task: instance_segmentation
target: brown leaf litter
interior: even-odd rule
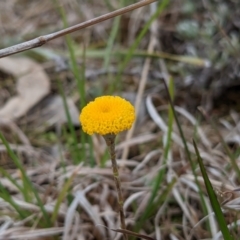
[[[17,58],[9,57],[0,60],[0,70],[12,75],[16,78],[16,82],[17,96],[11,97],[8,101],[0,110],[0,118],[4,120],[14,120],[22,116],[28,112],[31,108],[48,94],[50,90],[50,81],[44,70],[41,65],[28,58]]]

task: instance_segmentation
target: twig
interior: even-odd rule
[[[133,10],[150,4],[157,1],[158,0],[144,0],[139,2],[117,10],[103,15],[86,21],[82,23],[73,26],[59,31],[57,32],[38,37],[34,39],[25,42],[0,50],[0,58],[1,58],[21,52],[25,51],[30,49],[39,47],[52,40],[63,36],[76,31],[93,25],[112,18],[123,14]]]

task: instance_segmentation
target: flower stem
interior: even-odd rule
[[[119,213],[120,216],[121,226],[122,229],[126,229],[125,218],[123,208],[123,202],[124,204],[123,196],[121,188],[121,184],[119,176],[118,168],[116,159],[115,148],[115,141],[116,135],[112,134],[108,134],[103,136],[109,149],[110,156],[112,163],[113,176],[114,178],[116,188],[118,197]],[[128,239],[127,234],[123,234],[125,240],[127,240]]]

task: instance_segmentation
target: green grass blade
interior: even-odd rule
[[[228,228],[223,214],[221,208],[214,191],[211,183],[209,179],[203,164],[203,162],[198,150],[197,146],[194,140],[193,141],[194,147],[196,152],[197,158],[204,180],[205,184],[210,200],[212,207],[215,213],[216,218],[219,224],[220,229],[225,240],[229,240],[233,239],[230,233]]]
[[[59,209],[61,204],[61,203],[67,194],[70,187],[73,181],[76,174],[74,172],[71,177],[66,181],[63,187],[61,192],[60,192],[58,197],[54,209],[51,219],[52,224],[54,225],[55,222],[57,218]]]
[[[157,51],[153,53],[148,53],[147,51],[135,49],[132,55],[132,57],[140,58],[145,58],[149,57],[155,59],[159,59],[159,58],[183,63],[188,64],[199,67],[206,67],[208,64],[208,60],[202,58],[190,56],[180,55],[176,55],[163,52],[159,52]],[[97,58],[103,59],[106,55],[106,50],[98,49],[89,49],[87,50],[86,51],[86,57],[89,58],[94,58],[99,59]],[[129,51],[123,49],[121,50],[115,50],[111,51],[111,57],[118,58],[122,58],[127,56],[129,52]],[[76,56],[82,56],[83,52],[81,49],[76,49],[76,53],[75,51]],[[44,48],[42,51],[43,53],[40,53],[39,49],[33,49],[35,50],[30,50],[36,52],[37,54],[45,56],[44,52]],[[61,53],[58,54],[65,56],[65,54]]]
[[[15,203],[10,194],[5,188],[5,187],[1,185],[3,184],[0,184],[0,197],[10,204],[15,210],[18,214],[21,219],[25,219],[25,218],[30,215],[29,214],[27,211],[23,210]]]
[[[125,69],[129,61],[134,53],[134,52],[138,46],[140,42],[145,35],[149,29],[152,23],[167,6],[169,2],[169,0],[163,0],[159,5],[156,11],[150,18],[146,23],[141,31],[132,45],[128,51],[128,52],[123,62],[120,67],[120,74]]]
[[[81,109],[86,105],[85,88],[85,64],[84,62],[81,71],[80,70],[78,65],[76,56],[74,48],[74,43],[70,35],[66,35],[66,37],[65,37],[68,49],[70,55],[70,59],[72,68],[72,71],[76,80],[78,89],[80,96],[81,101],[80,102],[80,109]],[[86,155],[85,147],[84,147],[87,140],[85,133],[81,130],[81,144],[83,147],[80,154],[78,164],[80,160],[85,159]],[[69,26],[68,25],[66,15],[64,10],[62,6],[60,6],[59,1],[60,0],[54,0],[61,16],[65,28]],[[83,58],[81,59],[85,60],[85,48],[83,52]]]
[[[140,222],[144,222],[148,217],[150,210],[151,212],[153,202],[158,192],[160,186],[164,179],[165,173],[165,169],[167,168],[163,167],[159,172],[154,182],[154,185],[152,191],[151,196],[149,200],[148,204],[143,214],[142,214]],[[170,106],[169,105],[168,114],[168,129],[166,145],[164,149],[164,154],[163,165],[165,165],[167,160],[171,144],[171,138],[173,125],[174,117],[173,112]],[[171,97],[173,98],[174,96],[174,87],[173,80],[171,77],[169,88]]]
[[[162,193],[156,200],[152,206],[152,207],[148,213],[147,216],[147,218],[149,218],[154,215],[159,208],[159,206],[163,206],[162,205],[166,199],[167,199],[170,194],[172,190],[172,189],[177,181],[177,179],[175,178],[173,178],[166,187]]]
[[[13,184],[14,185],[18,188],[21,193],[23,192],[23,188],[19,185],[15,179],[13,178],[12,177],[4,168],[0,167],[0,173],[8,179],[9,179],[9,182],[10,180]]]
[[[65,39],[66,39],[67,46],[69,51],[71,64],[73,73],[76,80],[81,99],[80,106],[82,109],[85,105],[85,79],[81,79],[82,75],[86,75],[81,73],[78,65],[77,60],[74,49],[74,43],[70,35],[66,35]],[[60,5],[58,0],[55,0],[55,1],[59,7],[58,7],[64,26],[64,28],[67,28],[68,26],[66,15],[63,7],[61,6]],[[85,52],[85,50],[83,53],[84,56]],[[84,66],[82,70],[84,71]]]
[[[239,180],[240,178],[240,170],[238,164],[236,163],[236,159],[234,155],[229,148],[229,147],[225,141],[224,140],[221,134],[216,126],[215,122],[211,119],[210,120],[211,125],[219,138],[231,162],[232,167],[235,171],[238,177]]]
[[[23,194],[25,201],[30,202],[31,198],[30,194],[30,190],[26,174],[25,175],[25,170],[22,165],[18,158],[12,150],[9,145],[7,141],[1,132],[0,133],[0,138],[2,141],[9,155],[16,167],[20,170],[22,178],[23,185],[21,193]]]
[[[73,160],[74,164],[78,164],[81,160],[82,159],[80,153],[79,149],[78,148],[78,141],[76,133],[74,127],[69,111],[67,104],[67,100],[61,83],[62,82],[58,81],[58,86],[60,94],[63,100],[64,108],[67,117],[67,121],[70,132],[73,139],[74,149]]]
[[[115,9],[112,5],[111,1],[109,0],[104,0],[105,4],[108,8],[110,11],[114,11]]]
[[[182,142],[183,142],[184,148],[186,155],[191,167],[194,177],[197,187],[198,187],[201,204],[203,211],[204,215],[207,215],[208,213],[207,207],[204,198],[203,193],[198,180],[196,171],[196,167],[194,161],[192,160],[190,152],[187,145],[187,142],[183,133],[183,131],[174,107],[174,105],[168,87],[163,79],[163,83],[165,87],[166,93],[167,93],[169,102],[178,128]],[[208,223],[208,227],[210,230],[210,226]]]
[[[147,207],[148,211],[145,210],[143,214],[144,214],[144,217],[141,217],[137,222],[135,228],[135,232],[139,232],[143,226],[146,220],[147,219],[148,219],[154,215],[154,212],[155,214],[158,208],[159,210],[159,206],[161,206],[167,198],[170,193],[171,193],[172,189],[174,186],[176,182],[176,181],[175,177],[166,187],[163,191],[161,195],[159,195],[159,199],[158,197],[155,202],[147,205]]]
[[[168,129],[166,145],[164,149],[164,163],[162,164],[165,164],[167,160],[171,145],[171,139],[173,126],[174,118],[173,112],[171,107],[169,104],[168,111]],[[169,92],[172,100],[173,102],[174,96],[174,82],[172,77],[170,77],[169,82]]]
[[[113,23],[113,27],[110,33],[109,40],[108,38],[107,46],[105,51],[104,66],[105,69],[108,69],[110,61],[112,55],[111,52],[112,54],[113,45],[117,35],[119,29],[120,23],[120,21],[121,17],[119,16],[115,18]]]
[[[22,175],[23,185],[23,191],[25,191],[21,193],[26,194],[26,190],[27,188],[28,193],[27,197],[31,196],[30,195],[29,193],[33,193],[37,201],[38,205],[40,208],[42,213],[45,220],[45,225],[49,227],[51,226],[51,223],[48,215],[40,198],[30,179],[28,177],[21,163],[18,158],[12,150],[9,145],[7,141],[1,132],[0,133],[0,138],[5,146],[9,155],[13,161],[15,165],[20,171]],[[25,188],[26,186],[26,189]]]
[[[141,31],[132,45],[129,49],[126,56],[125,57],[119,68],[119,70],[112,88],[110,91],[112,91],[116,88],[118,83],[120,83],[120,80],[122,73],[127,66],[127,65],[134,54],[134,52],[140,43],[141,41],[148,31],[152,23],[167,6],[169,2],[169,0],[163,0],[159,5],[157,8],[156,12],[154,13],[146,23]]]

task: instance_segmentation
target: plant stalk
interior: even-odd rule
[[[112,134],[108,134],[103,136],[105,140],[108,147],[112,164],[113,176],[114,179],[117,192],[119,209],[120,220],[121,222],[121,227],[122,229],[126,229],[125,218],[123,207],[124,202],[121,187],[121,183],[120,181],[118,167],[116,159],[115,148],[115,141],[116,135]],[[124,240],[127,240],[128,238],[127,234],[123,234],[124,238]]]

